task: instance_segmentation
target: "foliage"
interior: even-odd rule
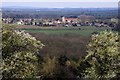
[[[75,64],[75,62],[71,60],[67,60],[65,56],[61,56],[57,58],[58,57],[50,57],[48,54],[46,57],[45,56],[43,61],[44,61],[42,64],[43,67],[41,71],[40,69],[41,75],[41,77],[44,79],[48,78],[49,80],[49,78],[54,80],[55,78],[55,80],[58,79],[63,79],[72,78],[76,78],[74,74],[73,73],[76,68],[77,64],[76,62]]]
[[[79,61],[81,62],[77,63],[79,64],[77,67],[77,71],[76,75],[80,78],[84,78],[85,72],[88,67],[92,67],[91,66],[88,61],[87,59],[83,59]]]
[[[39,10],[37,9],[30,9],[24,10],[26,9],[19,9],[21,8],[17,9],[14,9],[14,11],[11,7],[11,10],[9,7],[8,9],[4,9],[2,10],[3,12],[3,18],[45,18],[52,19],[61,18],[59,17],[65,15],[70,16],[72,15],[77,16],[82,15],[84,14],[93,16],[98,19],[106,19],[117,18],[118,9],[116,8],[98,8],[100,9],[96,8],[88,9],[78,8],[74,9],[70,8],[66,8],[61,10],[62,9],[46,9],[42,8],[44,9],[39,9],[41,11],[37,11],[37,12],[36,14],[36,10]]]
[[[120,47],[119,41],[118,34],[116,33],[104,31],[99,34],[95,34],[92,36],[92,40],[88,45],[88,52],[87,56],[83,59],[81,61],[81,57],[86,54],[81,55],[81,53],[79,59],[73,56],[68,56],[71,54],[70,52],[72,50],[72,54],[76,56],[75,52],[76,53],[78,52],[80,53],[81,52],[76,50],[79,50],[75,48],[80,47],[78,48],[84,51],[85,51],[83,44],[87,44],[88,39],[82,39],[81,37],[70,35],[72,34],[67,35],[67,37],[64,35],[59,38],[55,36],[50,36],[49,34],[49,37],[45,38],[47,36],[43,35],[38,35],[34,34],[36,38],[40,37],[42,39],[39,39],[45,41],[47,48],[44,50],[49,49],[49,53],[51,53],[55,50],[56,52],[53,58],[52,53],[51,56],[47,55],[43,59],[41,53],[46,52],[39,52],[39,48],[40,50],[44,45],[29,34],[22,31],[14,30],[14,27],[7,25],[5,25],[2,32],[3,36],[2,41],[3,45],[2,49],[3,65],[3,77],[6,78],[27,78],[37,76],[41,76],[39,77],[44,79],[49,78],[54,79],[63,78],[72,78],[76,79],[81,78],[86,78],[97,79],[112,78],[119,77],[120,71],[119,58],[120,60],[120,54],[118,50],[120,50],[119,45]],[[56,47],[60,48],[64,48],[63,52],[61,49],[56,49]],[[64,54],[60,56],[59,52],[64,53]],[[39,58],[38,56],[38,52],[40,53]],[[75,46],[78,44],[80,46]]]
[[[78,69],[80,63],[79,59],[78,61],[76,61],[72,59],[71,60],[67,60],[66,63],[66,65],[69,70],[69,75],[71,72],[72,76],[68,76],[68,78],[72,78],[71,77],[76,79],[79,78],[78,75],[79,70]],[[67,72],[67,74],[68,74],[68,73]]]
[[[92,36],[92,40],[88,45],[88,54],[85,59],[87,59],[87,60],[91,66],[91,67],[86,69],[85,74],[85,78],[92,78],[96,79],[111,78],[115,77],[117,73],[119,73],[117,69],[118,66],[120,66],[116,64],[118,64],[118,60],[120,56],[120,54],[118,50],[119,39],[118,38],[118,33],[114,33],[110,31],[110,32],[105,31],[103,32],[99,33],[101,34],[96,34]]]
[[[46,57],[45,56],[43,61],[44,61],[42,64],[42,70],[39,72],[43,73],[41,74],[43,77],[44,78],[56,78],[60,73],[59,65],[57,60],[54,56],[53,58],[48,55]]]
[[[3,34],[2,43],[3,43],[2,50],[3,66],[3,77],[6,78],[20,78],[31,77],[37,74],[37,63],[38,65],[37,61],[38,61],[37,57],[35,53],[37,53],[39,49],[41,49],[44,45],[39,41],[38,41],[33,37],[27,33],[26,33],[23,31],[18,31],[13,29],[12,27],[8,26],[6,28],[6,24],[5,26],[3,26],[2,36]]]

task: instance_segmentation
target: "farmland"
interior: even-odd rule
[[[17,29],[24,30],[27,32],[32,33],[38,33],[47,34],[51,35],[49,34],[56,35],[61,35],[68,34],[75,35],[73,34],[77,35],[86,36],[90,36],[92,33],[97,32],[103,31],[106,30],[110,30],[110,28],[108,27],[97,27],[89,26],[75,27],[45,27],[31,26],[18,26]]]
[[[31,26],[21,25],[20,27],[18,24],[16,28],[20,30],[24,30],[29,33],[33,36],[37,38],[38,40],[42,41],[42,43],[46,46],[41,50],[40,50],[39,54],[42,56],[46,56],[44,55],[48,54],[52,56],[66,55],[68,57],[78,59],[84,57],[86,55],[86,51],[87,47],[86,46],[89,42],[91,40],[90,36],[94,33],[95,33],[106,30],[110,30],[110,28],[108,27],[96,27],[90,26],[74,27],[47,27]]]

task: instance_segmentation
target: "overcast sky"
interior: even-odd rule
[[[13,0],[2,0],[2,3],[3,7],[10,6],[17,6],[21,7],[19,6],[28,7],[32,7],[47,8],[105,8],[114,7],[118,7],[118,4],[119,0],[83,0],[85,1],[81,0],[59,0],[61,1],[55,0],[15,0],[17,1]]]
[[[120,0],[2,0],[2,2],[118,2]]]

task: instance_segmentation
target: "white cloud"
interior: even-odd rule
[[[85,1],[81,0],[59,0],[61,1],[57,0],[2,0],[2,2],[119,2],[119,0],[83,0]]]

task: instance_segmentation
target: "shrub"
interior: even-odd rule
[[[60,67],[56,58],[54,56],[53,58],[48,55],[46,57],[45,56],[43,60],[44,62],[42,64],[42,70],[40,70],[41,74],[42,77],[43,75],[43,78],[54,78],[52,79],[59,77],[58,75],[60,74]]]
[[[96,34],[92,36],[92,40],[88,45],[88,54],[85,59],[87,59],[87,60],[91,66],[91,67],[86,69],[85,79],[86,78],[92,78],[96,79],[101,78],[99,79],[106,78],[111,78],[115,77],[117,73],[119,73],[119,70],[118,72],[117,68],[119,65],[116,64],[118,64],[118,60],[120,56],[120,52],[118,50],[119,39],[118,38],[118,33],[114,33],[110,31],[110,32],[105,31],[103,32],[99,33],[101,34]]]
[[[3,66],[3,77],[6,78],[23,78],[35,76],[37,74],[37,70],[38,60],[36,54],[40,48],[41,49],[44,45],[39,41],[38,41],[33,37],[27,33],[26,33],[23,31],[19,31],[15,30],[9,26],[3,26],[2,36],[3,34],[2,43],[3,43],[2,50]]]

